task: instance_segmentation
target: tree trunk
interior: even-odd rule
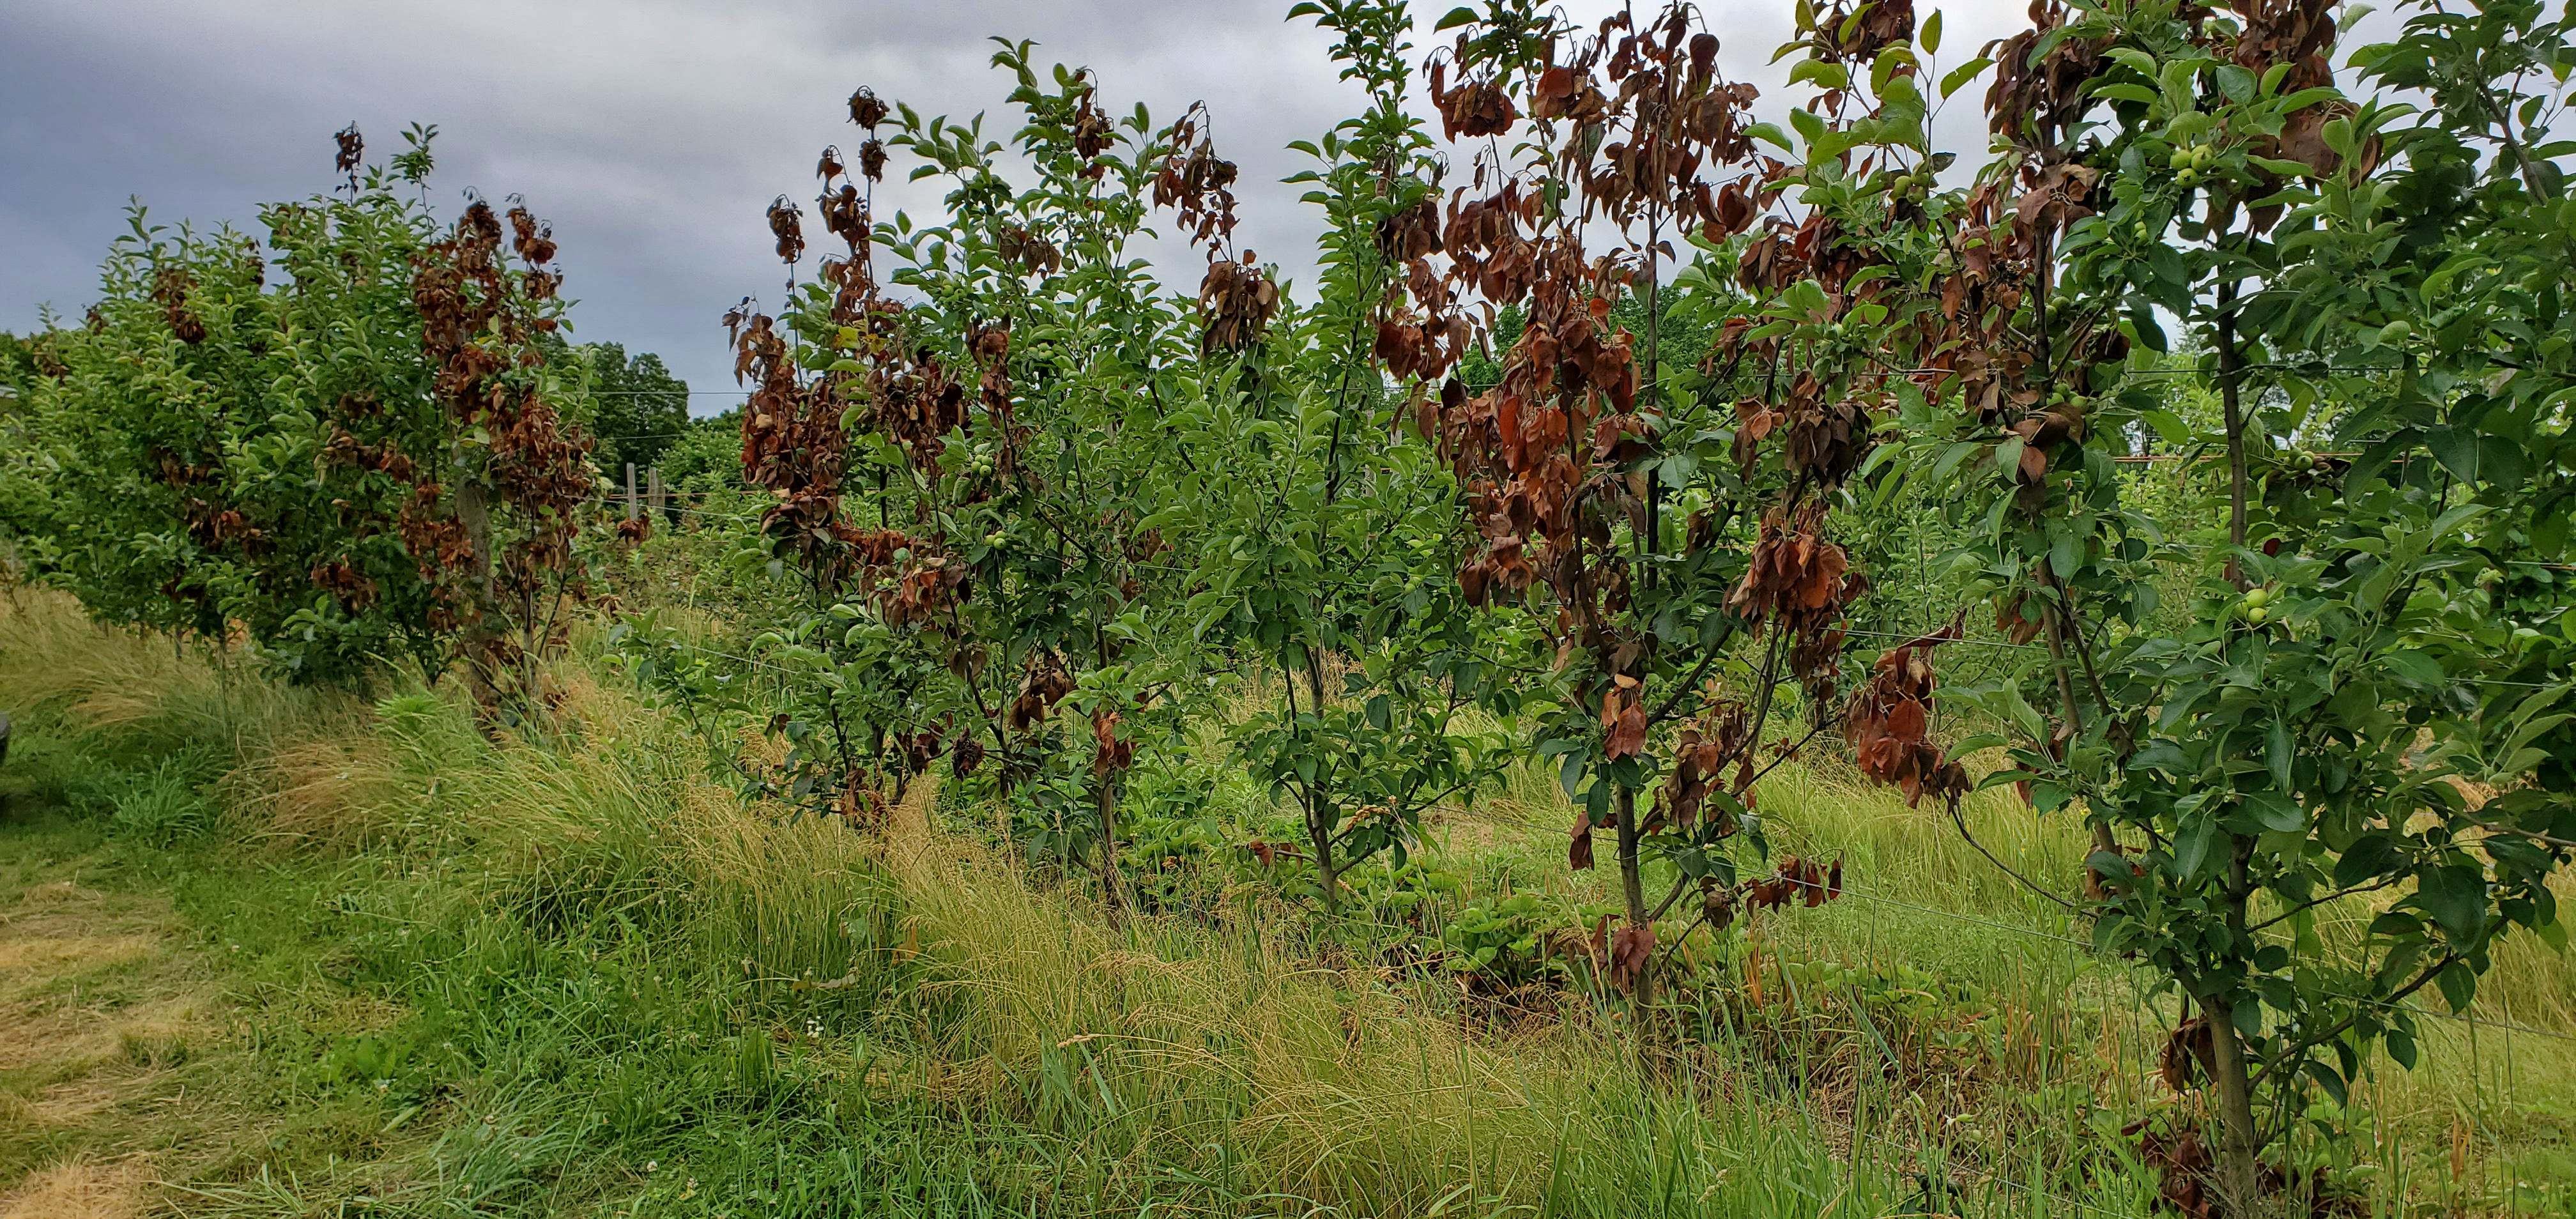
[[[2236,285],[2232,282],[2220,285],[2217,296],[2220,313],[2217,321],[2218,359],[2230,481],[2230,539],[2232,547],[2241,548],[2246,544],[2248,529],[2248,468],[2244,445],[2245,418],[2241,407],[2235,328]],[[2225,563],[2228,581],[2243,589],[2246,584],[2237,558],[2232,552]]]
[[[1636,929],[1650,928],[1651,922],[1643,891],[1639,849],[1640,835],[1637,823],[1634,792],[1621,786],[1616,792],[1616,826],[1621,882],[1629,927]],[[1653,1003],[1652,953],[1648,952],[1639,966],[1632,990],[1636,1003],[1641,1009]]]
[[[1648,234],[1644,253],[1646,325],[1646,369],[1642,396],[1659,418],[1665,410],[1660,388],[1660,305],[1658,255],[1660,236],[1660,200],[1650,197],[1648,205]],[[1639,557],[1650,560],[1657,554],[1660,542],[1660,510],[1663,483],[1659,470],[1649,475],[1646,503],[1646,527],[1639,539]],[[1650,563],[1642,574],[1647,588],[1655,588],[1659,571]],[[1670,75],[1664,75],[1665,88],[1670,88]]]
[[[2232,1008],[2221,999],[2201,999],[2202,1014],[2209,1027],[2213,1057],[2213,1087],[2220,1112],[2220,1140],[2215,1155],[2218,1192],[2226,1214],[2243,1219],[2260,1213],[2260,1174],[2250,1075],[2242,1041],[2232,1022]]]
[[[1332,808],[1325,792],[1319,788],[1309,788],[1306,815],[1310,845],[1313,850],[1323,904],[1328,916],[1338,914],[1338,873],[1333,856],[1333,835],[1335,828]],[[1307,677],[1313,712],[1320,719],[1325,699],[1319,649],[1310,644],[1304,647]]]
[[[466,532],[471,554],[469,577],[473,590],[473,602],[458,650],[466,662],[467,681],[486,735],[496,732],[502,693],[494,663],[498,633],[490,622],[493,557],[489,491],[470,475],[457,485],[456,516]]]
[[[2050,609],[2047,638],[2062,706],[2072,735],[2080,736],[2084,730],[2081,706],[2074,689],[2067,653],[2068,617],[2066,605]],[[2120,853],[2115,833],[2094,802],[2088,801],[2092,819],[2092,837],[2096,851],[2116,855]],[[2071,598],[2072,593],[2061,584],[2054,584],[2061,598]]]
[[[2204,1016],[2210,1026],[2214,1091],[2220,1111],[2221,1127],[2216,1162],[2221,1200],[2228,1215],[2243,1219],[2260,1213],[2259,1139],[2254,1119],[2251,1074],[2243,1043],[2232,1019],[2232,1005],[2223,997],[2201,999]],[[2255,840],[2245,835],[2231,834],[2228,882],[2225,892],[2229,930],[2240,943],[2250,941],[2245,914],[2255,888],[2248,871]]]
[[[1320,894],[1327,915],[1338,915],[1338,873],[1333,857],[1332,829],[1330,809],[1324,806],[1320,796],[1311,797],[1306,819],[1311,848],[1314,852]]]
[[[1118,865],[1115,829],[1117,775],[1113,772],[1100,775],[1095,785],[1096,810],[1099,838],[1099,866],[1104,896],[1104,905],[1111,923],[1115,927],[1119,916],[1122,884]]]

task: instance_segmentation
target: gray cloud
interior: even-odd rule
[[[1038,40],[1040,58],[1096,68],[1113,111],[1143,100],[1161,122],[1203,97],[1213,110],[1221,149],[1244,165],[1241,243],[1307,280],[1319,216],[1276,180],[1304,164],[1284,143],[1316,136],[1359,104],[1326,55],[1331,38],[1307,22],[1284,23],[1282,0],[882,3],[454,0],[434,4],[301,0],[203,5],[164,0],[0,1],[0,247],[11,251],[0,281],[0,328],[31,328],[41,305],[76,316],[94,296],[95,267],[137,196],[158,222],[254,224],[258,204],[330,188],[331,131],[354,119],[382,157],[411,120],[441,126],[433,197],[449,212],[462,189],[523,194],[562,240],[579,335],[659,352],[700,391],[732,388],[716,315],[747,292],[775,301],[782,281],[762,216],[774,195],[810,196],[815,153],[826,143],[855,143],[841,100],[861,82],[926,114],[992,112],[987,135],[1008,138],[1007,78],[988,66],[993,33]],[[1704,9],[1728,72],[1775,90],[1786,68],[1766,63],[1790,30],[1787,0],[1723,0]],[[1957,62],[2022,19],[2009,0],[1977,0],[1950,8],[1943,60]],[[1935,127],[1948,145],[1974,155],[1984,145],[1973,96],[1963,95]],[[879,215],[936,208],[936,190],[890,182],[879,194]],[[1612,6],[1590,0],[1566,6],[1570,19],[1589,24]],[[1169,241],[1150,251],[1159,264],[1183,266],[1188,254]],[[1421,41],[1447,4],[1420,5]]]

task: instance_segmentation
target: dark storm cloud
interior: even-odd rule
[[[992,112],[987,137],[1008,139],[1007,78],[989,66],[991,34],[1037,40],[1039,59],[1094,67],[1114,113],[1143,100],[1161,123],[1203,97],[1213,110],[1221,150],[1244,165],[1242,244],[1307,281],[1318,215],[1276,180],[1304,164],[1284,143],[1317,135],[1359,104],[1326,55],[1330,38],[1307,22],[1283,23],[1284,0],[877,3],[446,0],[432,5],[295,0],[209,5],[160,0],[0,1],[0,307],[0,329],[30,329],[42,305],[75,317],[94,296],[95,267],[137,196],[156,222],[254,225],[257,205],[330,188],[331,131],[356,120],[377,159],[399,150],[398,131],[412,120],[440,125],[432,199],[450,214],[462,189],[523,194],[562,239],[579,335],[659,352],[700,391],[731,390],[716,315],[747,292],[775,302],[783,282],[761,215],[773,196],[810,197],[815,153],[827,143],[856,144],[841,101],[862,82],[927,114]],[[1707,5],[1729,71],[1770,87],[1782,76],[1765,63],[1789,30],[1785,0]],[[2007,0],[1952,7],[1945,60],[1956,61],[2018,14]],[[1964,96],[1938,126],[1951,147],[1978,150],[1974,97]],[[936,206],[933,185],[887,183],[878,214]],[[1181,266],[1188,254],[1166,241],[1148,251],[1160,264]],[[1592,22],[1607,5],[1569,5],[1574,20]],[[1441,4],[1418,7],[1427,45]],[[702,413],[727,401],[713,393],[697,400]]]

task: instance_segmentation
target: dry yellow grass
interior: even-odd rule
[[[70,1135],[73,1142],[114,1142],[130,1108],[157,1098],[174,1061],[222,1034],[217,1000],[202,976],[173,948],[177,919],[166,903],[106,893],[61,879],[28,887],[0,916],[0,1067],[15,1083],[0,1099],[0,1130],[35,1143]],[[83,1151],[33,1174],[0,1199],[0,1216],[120,1216],[139,1213],[149,1196],[149,1159],[129,1146],[107,1160]]]
[[[73,1159],[37,1172],[13,1190],[0,1195],[0,1219],[125,1219],[145,1213],[152,1174],[148,1157],[136,1156],[107,1161]]]

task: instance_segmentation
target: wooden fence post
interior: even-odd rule
[[[630,521],[637,519],[639,512],[636,471],[635,463],[629,462],[624,466],[625,478],[625,510],[624,519]]]

